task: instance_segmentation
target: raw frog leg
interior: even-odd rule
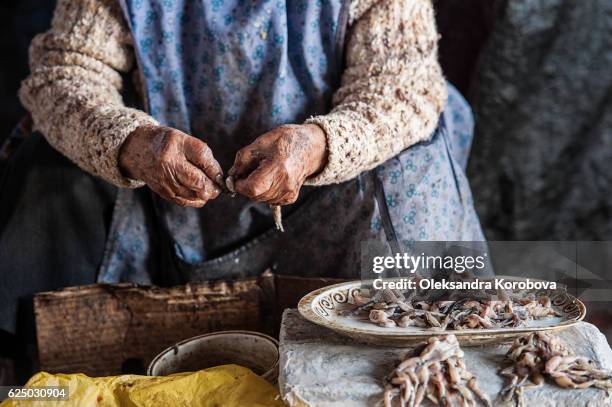
[[[281,207],[278,205],[270,205],[270,208],[272,211],[275,224],[277,230],[284,232],[284,228],[282,222],[282,216]],[[225,192],[225,190],[234,196],[236,195],[234,184],[234,180],[232,176],[228,176],[223,184],[221,181],[222,188]]]

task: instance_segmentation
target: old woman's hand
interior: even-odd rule
[[[326,136],[322,129],[315,124],[307,125],[284,125],[262,135],[251,144],[243,148],[237,153],[233,167],[229,171],[229,175],[233,177],[236,192],[257,201],[278,205],[290,204],[297,200],[301,187],[307,178],[320,171],[324,167],[326,160]]]
[[[223,174],[220,166],[214,158],[210,148],[203,141],[172,128],[148,125],[139,127],[126,139],[120,151],[119,158],[119,165],[123,173],[130,178],[145,182],[153,191],[167,200],[183,206],[196,207],[201,207],[209,200],[216,198],[219,194],[220,190],[217,183],[223,181]]]

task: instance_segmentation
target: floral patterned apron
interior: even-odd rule
[[[137,193],[121,189],[116,205],[105,256],[99,275],[100,282],[129,281],[149,284],[148,263],[154,251],[165,250],[152,240],[153,229],[158,226],[164,237],[161,243],[170,254],[171,261],[164,273],[166,282],[177,283],[188,281],[253,276],[271,267],[281,273],[308,276],[354,277],[359,275],[360,243],[367,240],[389,240],[396,251],[416,240],[484,240],[473,208],[470,190],[463,171],[471,140],[472,124],[469,108],[455,89],[450,87],[449,105],[436,131],[429,140],[406,150],[375,170],[338,185],[302,189],[298,203],[283,208],[285,233],[275,231],[269,207],[240,197],[220,196],[201,209],[183,208],[154,197],[155,210],[152,216]],[[123,0],[122,5],[132,33],[146,96],[145,109],[160,122],[202,139],[208,144],[225,171],[229,169],[238,150],[265,132],[285,123],[301,123],[309,116],[327,113],[331,106],[331,97],[339,82],[349,1],[333,0],[210,0]]]

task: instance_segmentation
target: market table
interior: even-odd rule
[[[289,406],[338,406],[347,407],[376,405],[381,399],[382,392],[381,379],[390,372],[399,357],[405,353],[407,349],[365,345],[309,322],[302,318],[294,308],[284,311],[280,334],[280,350],[279,383],[281,394]],[[509,344],[463,347],[467,368],[476,375],[480,388],[494,401],[505,382],[497,373],[498,369],[504,362],[504,356]],[[525,390],[525,406],[547,407],[552,406],[612,406],[612,397],[599,389],[569,390],[547,383],[541,388]],[[576,354],[588,357],[601,367],[612,369],[612,352],[605,337],[594,325],[582,322],[576,326],[559,332],[560,336]],[[504,406],[501,402],[495,401],[494,406]]]

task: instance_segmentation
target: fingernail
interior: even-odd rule
[[[234,181],[233,176],[229,176],[226,180],[225,185],[226,183],[227,188],[233,193],[236,192],[235,189]]]
[[[219,185],[223,185],[224,183],[224,179],[222,174],[217,174],[215,177],[215,182]]]

